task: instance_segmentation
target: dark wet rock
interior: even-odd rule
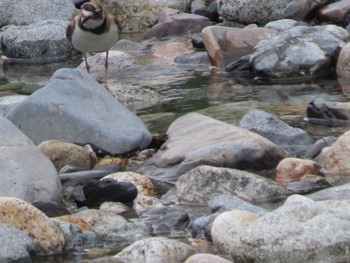
[[[345,43],[349,38],[349,33],[343,28],[332,25],[318,26],[313,27],[305,26],[297,26],[282,32],[277,36],[260,42],[255,46],[255,50],[250,59],[251,65],[256,76],[269,79],[280,78],[294,78],[299,77],[305,79],[305,76],[313,76],[328,75],[335,71],[336,62],[341,48],[345,45]]]
[[[218,3],[219,14],[227,21],[235,21],[247,24],[255,23],[256,24],[263,25],[271,21],[285,18],[289,18],[297,20],[303,20],[310,11],[328,1],[324,0],[316,2],[310,0],[303,1],[295,0],[267,0],[263,1],[257,0],[220,0]]]
[[[83,183],[81,187],[77,185],[74,193],[75,201],[79,207],[83,206],[92,207],[96,207],[100,205],[106,201],[112,201],[124,203],[131,203],[137,196],[137,188],[133,184],[129,183],[117,182],[113,179],[97,180],[91,179]]]
[[[198,15],[194,15],[190,14],[182,13],[176,10],[168,9],[162,13],[158,19],[158,23],[144,33],[141,40],[146,40],[154,37],[158,39],[161,39],[165,37],[174,36],[180,35],[188,33],[196,33],[201,32],[204,27],[208,26],[213,24],[208,18]]]
[[[330,146],[335,142],[335,138],[332,136],[327,136],[316,141],[312,147],[308,150],[305,156],[305,158],[311,159],[315,159],[320,156],[323,150],[324,149]]]
[[[27,234],[20,230],[16,227],[8,224],[0,224],[0,237],[1,235],[0,244],[0,262],[19,262],[28,263],[32,262],[31,258],[31,254],[34,253],[34,241]]]
[[[0,117],[0,178],[1,182],[0,189],[0,196],[8,196],[17,197],[28,202],[37,201],[61,203],[61,185],[55,168],[49,160],[23,133],[6,118]]]
[[[195,218],[191,221],[188,227],[192,237],[194,238],[198,238],[202,239],[204,238],[208,241],[212,242],[211,232],[211,228],[212,224],[215,219],[220,213],[216,213],[214,214],[206,215]]]
[[[89,0],[72,0],[76,8],[80,9],[81,5],[85,3],[85,2],[89,2]]]
[[[199,49],[205,49],[205,47],[202,37],[203,36],[199,33],[194,33],[193,35],[192,33],[191,42],[193,47]]]
[[[112,154],[126,153],[140,148],[144,148],[150,143],[152,138],[150,133],[140,119],[122,105],[101,85],[96,82],[93,77],[83,70],[71,69],[65,68],[57,71],[46,86],[30,96],[8,114],[7,117],[9,119],[37,144],[47,140],[55,139],[84,145],[89,144],[94,148],[101,149]]]
[[[44,213],[45,213],[46,216],[51,217],[56,217],[70,214],[70,213],[66,208],[66,207],[61,204],[58,204],[50,202],[35,201],[30,204],[34,206]]]
[[[151,209],[142,215],[146,223],[151,224],[153,229],[153,233],[157,235],[163,235],[170,234],[175,231],[184,231],[189,222],[189,216],[186,210],[182,207],[178,205],[171,205],[164,207]]]
[[[281,120],[277,117],[271,114],[258,109],[254,109],[246,113],[241,120],[239,124],[240,127],[249,130],[258,134],[268,139],[288,152],[294,156],[303,156],[309,151],[310,147],[314,144],[314,140],[308,133],[303,130],[299,128],[295,128],[289,125]]]
[[[223,195],[216,196],[212,199],[208,203],[214,213],[219,211],[221,212],[229,210],[237,210],[235,209],[249,211],[258,214],[262,215],[266,213],[267,213],[267,211],[261,207],[257,206],[245,201],[238,197],[234,195],[223,194]]]
[[[72,0],[60,0],[52,1],[32,0],[29,5],[26,0],[2,0],[0,3],[0,27],[11,24],[14,25],[26,25],[31,24],[45,20],[54,19],[64,20],[69,21],[72,17],[75,11],[75,7]]]
[[[316,202],[303,196],[297,195],[293,195],[287,199],[285,203],[280,207],[271,212],[261,216],[249,212],[236,210],[225,212],[218,216],[213,223],[212,230],[212,235],[215,246],[223,253],[230,253],[234,262],[240,263],[247,262],[322,262],[334,262],[341,261],[348,257],[349,230],[350,219],[348,211],[350,203],[348,200],[335,200]]]
[[[178,55],[174,60],[175,63],[180,64],[209,64],[210,66],[210,61],[207,52],[202,52],[186,53]]]
[[[203,164],[222,167],[222,166],[240,169],[255,170],[255,171],[272,169],[277,165],[279,161],[287,156],[286,152],[268,140],[259,135],[240,128],[211,118],[197,113],[190,113],[178,119],[171,124],[167,132],[169,139],[154,156],[142,164],[137,172],[145,175],[156,181],[162,182],[175,183],[179,176],[193,168]]]
[[[211,1],[208,5],[203,2],[202,0],[197,0],[199,1],[192,1],[191,6],[191,13],[207,17],[210,20],[215,22],[219,22],[221,20],[218,12],[217,5],[218,5],[216,1]]]
[[[307,107],[307,111],[306,111],[309,122],[314,123],[330,126],[349,126],[350,124],[349,120],[350,116],[350,103],[344,102],[336,102],[326,101],[320,98],[316,98],[316,99],[310,102]]]
[[[23,26],[12,26],[5,30],[1,38],[1,45],[4,55],[12,59],[27,60],[27,62],[55,62],[66,59],[76,53],[76,52],[71,44],[67,39],[65,35],[66,28],[68,24],[68,21],[56,20],[45,20],[34,24]]]
[[[122,166],[118,165],[112,164],[111,165],[107,165],[103,167],[97,168],[92,169],[94,170],[82,170],[78,169],[78,172],[76,169],[69,171],[60,171],[60,172],[59,176],[62,183],[63,184],[67,186],[68,185],[74,186],[83,182],[86,180],[93,179],[100,179],[109,174],[120,171]]]
[[[279,185],[275,181],[252,173],[234,169],[213,167],[211,166],[202,165],[189,171],[180,177],[176,184],[178,201],[181,203],[190,204],[206,205],[215,197],[222,195],[234,195],[248,202],[257,204],[260,203],[275,202],[285,198],[288,192],[285,188]]]

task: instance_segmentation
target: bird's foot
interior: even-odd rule
[[[104,84],[105,89],[114,97],[115,97],[115,96],[110,89],[107,82]]]

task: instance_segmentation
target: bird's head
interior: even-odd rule
[[[105,13],[101,5],[96,3],[88,2],[86,3],[84,3],[81,7],[82,18],[81,24],[85,27],[90,29],[94,29],[102,24],[105,18]]]

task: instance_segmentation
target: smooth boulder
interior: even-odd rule
[[[11,59],[28,60],[28,62],[52,62],[61,61],[71,56],[76,53],[71,43],[67,39],[65,33],[68,21],[56,20],[47,20],[24,26],[12,26],[6,29],[2,35],[1,40],[1,44],[4,55]]]
[[[138,170],[138,172],[149,177],[153,180],[171,183],[175,183],[180,176],[193,168],[203,164],[221,167],[227,167],[245,170],[246,169],[255,170],[255,171],[274,168],[280,160],[286,157],[287,153],[276,145],[259,135],[240,128],[197,113],[190,113],[178,119],[171,124],[167,132],[168,136],[168,140],[164,143],[159,151],[150,159],[145,162]]]
[[[303,196],[297,195],[293,195],[287,199],[283,205],[273,211],[262,216],[246,211],[236,210],[225,212],[218,216],[214,221],[211,231],[213,240],[216,247],[223,253],[229,253],[235,263],[252,262],[279,262],[283,263],[294,262],[340,262],[348,257],[348,248],[350,243],[349,232],[350,219],[348,211],[350,203],[349,200],[336,200],[317,202]]]
[[[115,99],[109,92],[84,70],[72,69],[65,68],[56,71],[47,85],[30,96],[26,99],[17,107],[8,113],[6,117],[11,121],[36,144],[40,143],[47,140],[60,140],[83,145],[89,144],[103,151],[113,154],[123,154],[141,148],[147,147],[152,138],[151,134],[140,119]]]
[[[0,187],[0,196],[10,196],[20,198],[28,202],[38,201],[60,203],[61,201],[61,184],[56,169],[50,161],[33,143],[30,139],[21,132],[18,128],[5,118],[0,117],[0,178],[1,182]]]

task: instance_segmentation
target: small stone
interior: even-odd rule
[[[305,176],[309,174],[313,175],[317,175],[319,172],[321,167],[318,163],[311,160],[302,159],[296,158],[285,158],[277,165],[276,170],[276,176],[275,180],[281,185],[285,185],[290,182],[301,180],[302,178],[307,179]]]
[[[68,222],[76,226],[83,231],[92,231],[92,229],[90,225],[84,220],[74,215],[63,215],[65,216],[60,216],[55,218],[62,221]]]
[[[100,206],[99,210],[116,214],[121,214],[130,210],[131,209],[127,206],[121,203],[115,202],[103,202]]]

